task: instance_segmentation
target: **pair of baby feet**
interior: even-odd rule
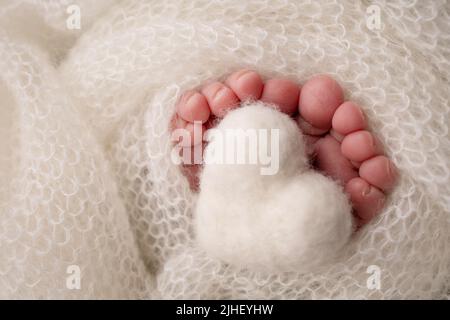
[[[194,122],[202,122],[202,133],[214,126],[218,119],[223,118],[229,110],[239,107],[241,101],[258,100],[274,105],[281,111],[296,119],[300,128],[305,135],[312,165],[318,170],[342,184],[351,201],[355,217],[359,225],[367,223],[378,213],[384,204],[387,192],[393,187],[396,179],[396,171],[392,162],[384,155],[381,145],[371,132],[367,131],[367,122],[361,109],[355,102],[345,101],[342,89],[336,81],[326,75],[319,75],[312,78],[301,87],[289,79],[277,78],[269,79],[265,83],[257,72],[245,69],[231,74],[224,83],[216,82],[204,86],[200,91],[192,90],[185,92],[178,103],[172,125],[174,129],[184,129],[190,133],[192,138],[186,148],[191,148],[204,142],[201,135],[194,135]],[[198,176],[200,165],[182,165],[183,171],[194,190],[198,187]]]

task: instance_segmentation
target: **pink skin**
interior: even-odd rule
[[[300,96],[299,109],[301,117],[316,128],[329,130],[332,125],[332,119],[336,110],[343,102],[343,94],[342,90],[335,80],[327,76],[320,75],[314,77],[308,81],[306,83],[303,87]]]
[[[365,117],[359,106],[353,102],[344,100],[342,89],[336,81],[325,75],[316,76],[307,81],[302,88],[291,80],[278,78],[268,80],[264,83],[259,74],[250,70],[241,70],[229,76],[225,83],[215,82],[202,88],[201,92],[189,91],[182,96],[176,108],[177,112],[172,124],[173,128],[182,128],[192,131],[193,121],[200,121],[204,124],[202,130],[211,127],[215,117],[221,118],[230,110],[239,106],[241,101],[258,99],[273,105],[282,112],[295,116],[299,113],[297,120],[300,128],[306,135],[306,141],[316,169],[340,182],[345,188],[353,205],[354,212],[359,226],[366,224],[379,212],[385,201],[385,193],[392,189],[396,180],[396,171],[392,162],[383,155],[382,147],[378,140],[368,131]],[[183,172],[188,178],[193,189],[198,189],[198,165],[183,165]],[[191,146],[201,142],[191,139]]]
[[[284,79],[274,78],[276,79],[270,79],[265,83],[263,91],[261,97],[261,101],[268,103],[274,104],[278,106],[279,110],[285,113],[290,114],[297,112],[300,91],[300,87],[296,84],[290,80]]]
[[[219,82],[215,82],[206,86],[202,89],[202,93],[206,98],[212,113],[216,116],[221,118],[230,110],[235,108],[239,106],[240,100],[233,91],[227,86]]]
[[[211,111],[205,96],[195,91],[189,91],[184,93],[177,107],[177,112],[178,116],[184,120],[192,123],[195,121],[200,121],[204,123],[209,119]]]

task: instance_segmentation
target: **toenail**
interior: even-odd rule
[[[197,92],[193,91],[190,91],[184,94],[182,99],[186,102],[184,103],[187,104],[190,100]]]
[[[387,168],[388,176],[393,180],[396,175],[396,169],[392,162],[393,161],[391,161],[387,159],[386,162],[387,160]]]
[[[371,190],[372,189],[370,185],[366,186],[362,191],[362,196],[366,197],[367,196],[370,194]]]
[[[198,94],[197,92],[191,92],[187,95],[186,99],[186,102],[188,102],[192,100],[192,98]]]
[[[357,109],[361,116],[363,121],[365,122],[366,119],[364,114],[360,107],[357,107]]]
[[[227,92],[227,88],[223,86],[221,87],[213,94],[214,100],[222,98]]]
[[[244,70],[240,72],[239,72],[236,77],[236,80],[240,80],[243,76],[248,75],[248,74],[254,72],[251,70]]]
[[[195,100],[194,98],[198,97],[200,94],[197,92],[191,92],[186,99],[186,106],[190,108],[190,109],[195,106]]]

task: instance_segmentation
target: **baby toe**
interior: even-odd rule
[[[330,130],[333,116],[336,110],[343,102],[343,93],[341,88],[335,80],[325,75],[318,75],[306,82],[301,91],[299,103],[300,115],[308,122],[316,128]]]
[[[370,132],[363,130],[354,132],[344,137],[342,141],[341,148],[342,154],[350,160],[357,162],[361,162],[366,160],[376,155],[381,153],[381,149],[380,144],[374,137]]]
[[[360,226],[366,223],[376,216],[383,206],[385,201],[385,196],[382,191],[375,187],[369,184],[368,182],[361,178],[357,177],[349,181],[345,186],[345,190],[349,195]]]
[[[205,96],[196,91],[188,91],[182,96],[177,106],[177,112],[180,117],[184,120],[190,122],[199,121],[205,123],[209,119],[210,115],[210,109],[207,101]]]
[[[264,85],[262,80],[260,76],[257,72],[251,70],[245,69],[234,73],[227,78],[226,83],[234,92],[241,101],[250,100],[256,100],[260,99],[263,89]]]
[[[323,138],[319,139],[315,146],[315,165],[321,171],[342,183],[343,185],[353,178],[359,175],[349,160],[341,154],[340,143],[330,135],[328,135]]]
[[[236,108],[240,103],[239,99],[233,91],[228,87],[222,83],[218,82],[213,83],[208,85],[203,88],[202,91],[210,107],[211,111],[215,116],[220,117],[224,117],[227,112],[232,109]]]
[[[261,101],[268,103],[277,105],[281,111],[287,114],[294,114],[297,110],[298,104],[300,91],[300,87],[292,81],[287,79],[278,78],[274,78],[267,81],[264,86],[261,97]]]
[[[390,190],[394,185],[396,181],[397,174],[396,169],[393,163],[387,157],[383,156],[377,156],[363,162],[362,163],[359,169],[359,173],[360,177],[364,179],[369,183],[383,190]]]
[[[367,124],[363,113],[359,106],[349,100],[340,105],[334,114],[332,120],[332,124],[333,130],[342,135],[346,135],[356,131],[365,129]]]

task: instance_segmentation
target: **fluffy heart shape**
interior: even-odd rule
[[[205,150],[205,165],[201,176],[200,191],[196,209],[195,221],[196,235],[199,245],[212,256],[237,267],[269,272],[300,271],[307,272],[331,262],[339,253],[348,241],[353,231],[353,224],[350,204],[341,187],[334,181],[309,168],[303,136],[296,124],[290,117],[260,102],[254,102],[229,112],[214,131],[208,132],[207,138],[209,142]]]

